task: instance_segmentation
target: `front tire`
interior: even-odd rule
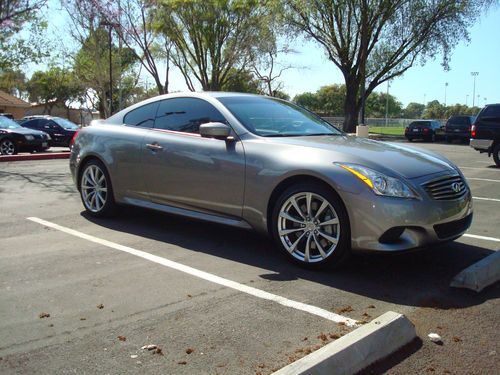
[[[97,217],[103,217],[110,216],[114,213],[116,206],[114,199],[113,191],[109,174],[103,163],[97,160],[91,160],[83,166],[79,185],[80,195],[86,211],[91,215]]]
[[[311,183],[301,183],[290,187],[284,191],[274,206],[272,217],[272,236],[275,243],[289,259],[303,267],[312,268],[322,268],[328,266],[332,267],[337,266],[346,259],[350,252],[350,228],[347,214],[339,196],[332,190],[322,185]]]
[[[500,168],[500,143],[498,143],[493,147],[492,154],[493,152],[493,157],[494,161],[498,168],[499,166]]]
[[[18,149],[14,141],[8,138],[5,138],[0,141],[0,155],[15,155],[18,153]]]

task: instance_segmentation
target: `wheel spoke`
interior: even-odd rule
[[[305,217],[297,202],[296,197],[292,198],[291,202],[293,206],[298,213],[304,221],[305,219]]]
[[[316,246],[322,257],[324,260],[327,257],[326,253],[325,253],[323,248],[320,243],[315,234],[313,234],[313,236]]]
[[[310,245],[312,234],[309,234],[309,235],[306,242],[304,253],[304,260],[305,262],[309,262],[310,260]]]
[[[339,223],[338,218],[334,218],[330,219],[324,222],[320,222],[319,225],[322,226],[330,225],[334,225]]]
[[[288,229],[280,230],[279,233],[280,236],[285,236],[291,233],[299,231],[303,231],[306,229],[302,228],[295,228],[293,229]]]
[[[311,205],[312,199],[312,195],[311,193],[307,193],[306,196],[306,214],[308,218],[312,218],[312,210]]]
[[[336,244],[338,243],[338,239],[335,238],[321,231],[320,231],[317,233],[326,239],[334,244]]]
[[[304,221],[293,217],[288,213],[284,212],[281,212],[280,215],[280,217],[285,218],[285,219],[296,223],[303,224],[304,224]]]
[[[293,245],[289,247],[288,251],[291,253],[293,253],[295,250],[298,244],[304,236],[307,233],[305,232],[303,233],[299,236],[299,238],[292,244]]]
[[[316,220],[324,210],[329,205],[327,201],[325,200],[324,200],[319,208],[316,213],[314,217],[314,220]]]

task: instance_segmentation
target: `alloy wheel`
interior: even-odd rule
[[[15,146],[13,142],[9,139],[6,139],[2,141],[0,145],[0,154],[5,155],[14,155],[15,153]]]
[[[299,192],[289,197],[283,204],[280,209],[277,223],[278,234],[281,241],[286,250],[294,257],[298,260],[307,263],[313,263],[322,261],[329,257],[335,250],[340,238],[340,222],[337,213],[328,200],[318,194],[310,192]]]
[[[106,177],[104,173],[97,165],[91,164],[83,172],[81,180],[81,192],[84,203],[87,209],[95,213],[96,213],[102,210],[106,203],[108,193]]]

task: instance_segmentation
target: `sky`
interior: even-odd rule
[[[473,104],[474,80],[471,72],[479,72],[476,78],[474,104],[479,107],[487,103],[500,103],[500,5],[492,7],[487,13],[482,16],[470,30],[470,41],[461,41],[451,54],[450,71],[445,71],[442,66],[442,55],[428,61],[423,65],[417,63],[403,75],[391,81],[389,93],[395,96],[405,107],[409,102],[425,103],[435,99],[444,104],[446,95],[446,104]],[[308,91],[313,93],[322,86],[335,83],[340,84],[344,83],[342,75],[335,65],[327,59],[323,49],[312,41],[299,40],[291,47],[297,52],[287,56],[283,62],[300,68],[285,71],[282,76],[285,91],[293,98],[297,94]],[[66,38],[60,38],[61,35],[68,35],[65,11],[60,8],[57,0],[49,1],[49,35],[56,36],[61,43],[69,45],[71,42]],[[170,91],[187,91],[183,76],[174,68],[170,78]],[[383,92],[388,89],[385,82],[375,90]],[[30,66],[28,75],[36,69],[44,69],[44,66]],[[144,79],[151,85],[154,81],[143,74]]]

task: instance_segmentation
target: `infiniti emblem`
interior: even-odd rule
[[[456,193],[460,192],[461,186],[460,188],[460,184],[456,182],[455,182],[451,184],[451,189]]]

